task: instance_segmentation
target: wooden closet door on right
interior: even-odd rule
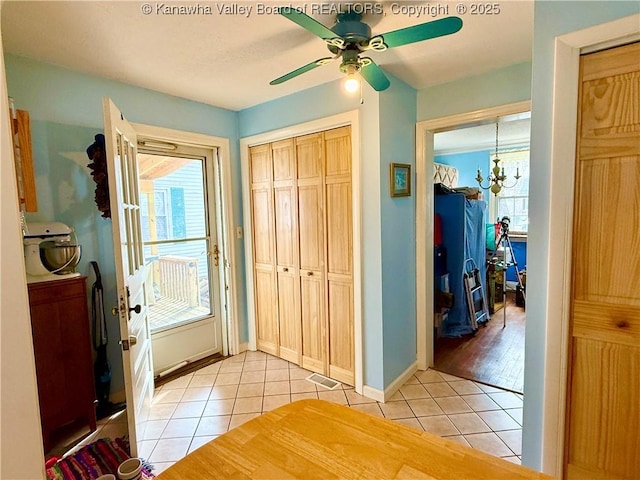
[[[640,471],[640,42],[581,56],[575,204],[570,342],[570,363],[565,476],[570,479],[637,479]]]
[[[354,365],[353,274],[353,253],[351,169],[351,144],[350,127],[343,127],[324,132],[324,146],[326,161],[326,213],[327,235],[327,285],[329,345],[328,365],[330,377],[354,385]]]

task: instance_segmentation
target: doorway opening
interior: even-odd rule
[[[220,248],[217,234],[221,208],[216,190],[218,183],[215,179],[217,153],[215,149],[152,141],[140,138],[138,152],[138,168],[143,249],[147,274],[147,300],[153,355],[153,370],[156,377],[206,357],[222,353],[222,314],[220,296]]]
[[[416,225],[417,249],[416,253],[417,315],[417,357],[419,370],[435,366],[435,347],[438,334],[436,328],[435,301],[437,286],[436,282],[434,238],[435,215],[434,160],[434,137],[440,133],[487,125],[493,132],[493,148],[487,148],[492,151],[495,147],[495,124],[497,118],[523,114],[530,111],[530,101],[525,101],[419,122],[416,127]],[[472,181],[464,181],[472,186],[477,186],[475,179],[479,165],[473,162],[471,166],[465,169],[465,173]],[[487,168],[485,167],[483,176],[487,176]],[[484,259],[477,261],[484,266]],[[462,296],[464,302],[466,292],[463,291]],[[524,259],[521,268],[527,263]]]
[[[436,132],[433,138],[434,152],[434,216],[435,220],[434,251],[434,368],[442,372],[522,394],[524,383],[524,358],[526,259],[528,216],[530,111],[485,119]],[[501,174],[506,176],[501,188],[495,195],[489,188],[488,176],[498,158]],[[470,281],[478,283],[479,289],[471,288]],[[478,175],[485,178],[479,186]]]

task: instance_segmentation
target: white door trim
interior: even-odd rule
[[[433,365],[433,321],[433,276],[434,272],[433,257],[433,234],[434,210],[433,177],[433,136],[436,132],[486,119],[529,111],[531,107],[531,101],[523,101],[506,105],[488,108],[471,112],[418,122],[416,126],[416,264],[417,360],[418,369],[424,370]]]
[[[575,179],[575,154],[578,101],[579,59],[580,53],[586,50],[591,51],[604,47],[611,48],[640,38],[640,13],[557,37],[555,43],[551,133],[549,231],[553,233],[554,248],[549,248],[548,269],[544,374],[545,382],[543,398],[542,471],[561,477],[564,465],[565,423],[569,345],[571,262],[573,215]]]
[[[217,224],[223,226],[221,237],[218,229],[218,241],[222,243],[223,259],[228,260],[229,276],[230,281],[228,295],[224,291],[224,275],[221,275],[220,290],[221,311],[223,316],[222,327],[223,355],[240,353],[240,347],[238,333],[238,321],[237,314],[240,300],[238,295],[235,246],[233,236],[234,232],[231,176],[230,143],[228,138],[220,137],[153,126],[133,123],[132,125],[139,137],[200,147],[212,150],[212,159],[215,165],[215,154],[219,157],[221,169],[219,173],[222,190],[220,197],[222,201],[222,218],[217,218]],[[227,305],[226,298],[230,299]],[[216,168],[214,164],[212,171]]]
[[[253,280],[253,257],[252,224],[250,203],[249,152],[249,146],[262,144],[322,131],[347,125],[351,125],[352,165],[352,207],[353,255],[354,311],[355,391],[362,394],[363,382],[363,367],[362,292],[361,237],[361,197],[360,170],[361,166],[360,147],[359,114],[357,110],[343,113],[284,128],[247,137],[240,139],[245,245],[245,259],[247,302],[248,332],[249,338],[248,348],[252,351],[256,349],[254,306],[255,302]]]

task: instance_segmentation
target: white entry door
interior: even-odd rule
[[[137,160],[137,138],[134,130],[111,100],[105,97],[103,101],[103,110],[113,236],[120,329],[130,445],[133,458],[138,455],[149,415],[154,386],[150,331],[148,317],[146,282],[148,274],[144,262]]]

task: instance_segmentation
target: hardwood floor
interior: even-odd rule
[[[440,338],[435,341],[434,369],[446,373],[519,393],[523,393],[524,363],[525,314],[524,308],[515,305],[514,294],[509,293],[507,297],[506,325],[503,329],[503,309],[496,311],[490,320],[473,335],[469,335],[459,338]]]

